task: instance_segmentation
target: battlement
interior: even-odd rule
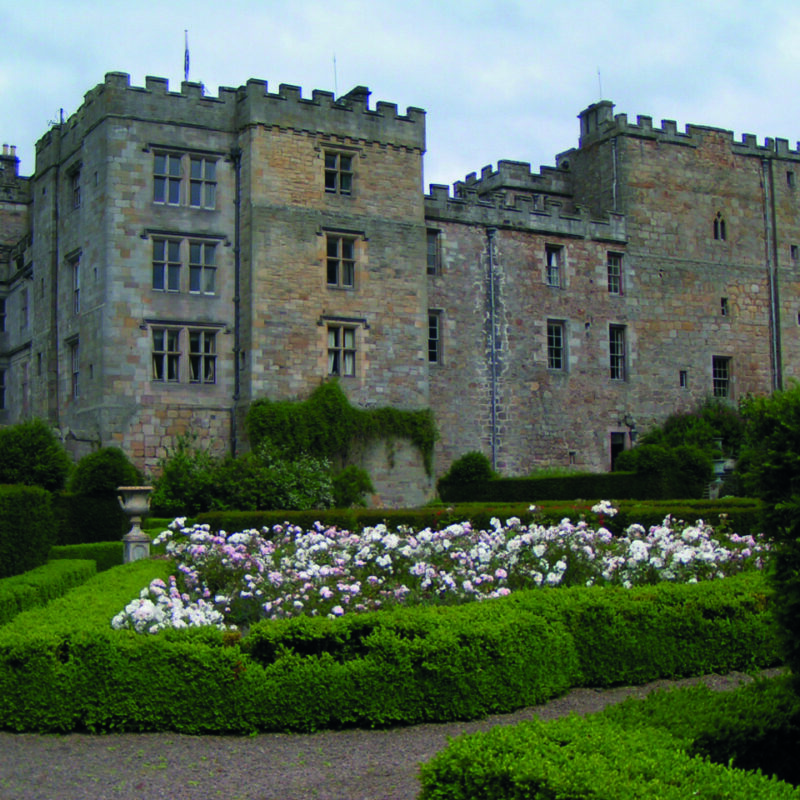
[[[733,132],[726,129],[703,125],[689,124],[680,132],[674,120],[662,119],[660,127],[654,127],[652,116],[637,115],[635,123],[629,122],[627,113],[613,114],[614,104],[609,101],[601,101],[588,107],[578,115],[580,120],[580,147],[615,136],[627,136],[651,139],[678,145],[699,146],[706,135],[711,134],[727,139],[736,154],[763,157],[775,156],[790,159],[800,159],[800,140],[792,150],[787,139],[766,137],[763,145],[759,145],[754,134],[743,134],[740,141],[735,141]]]
[[[604,220],[590,219],[588,212],[582,207],[570,208],[567,199],[549,195],[514,194],[512,202],[506,202],[506,192],[498,191],[490,195],[481,196],[476,187],[478,181],[456,184],[458,194],[452,197],[448,186],[435,184],[431,185],[429,194],[424,197],[426,219],[441,222],[451,221],[461,223],[523,230],[529,232],[581,238],[587,238],[624,244],[627,240],[625,215],[610,213]]]
[[[166,120],[176,124],[235,133],[252,124],[260,124],[425,150],[425,111],[411,106],[402,115],[395,104],[379,101],[374,109],[369,107],[370,90],[360,85],[338,99],[330,92],[314,90],[311,98],[303,98],[300,87],[281,83],[277,93],[270,93],[266,81],[254,79],[237,88],[221,87],[217,96],[207,95],[201,83],[183,81],[179,92],[170,91],[168,80],[147,76],[144,87],[131,86],[128,73],[112,72],[106,74],[104,82],[88,91],[80,108],[63,123],[47,133],[36,143],[37,163],[57,138],[64,141],[63,147],[77,146],[82,135],[106,117],[129,118],[160,123]]]

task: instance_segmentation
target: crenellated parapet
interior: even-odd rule
[[[112,72],[106,74],[104,82],[87,92],[79,109],[41,138],[36,145],[37,173],[48,167],[48,162],[64,157],[49,150],[59,140],[61,155],[79,147],[84,134],[105,118],[129,118],[157,123],[168,121],[173,124],[235,133],[251,125],[258,124],[315,133],[322,133],[382,144],[413,148],[423,152],[425,145],[425,111],[409,107],[404,115],[399,113],[396,104],[378,102],[374,109],[369,106],[369,89],[357,87],[338,99],[332,93],[314,90],[311,98],[304,98],[300,87],[282,84],[277,93],[270,93],[266,81],[252,79],[238,88],[221,87],[217,96],[205,94],[203,84],[183,81],[179,92],[170,91],[168,80],[147,76],[144,87],[131,86],[128,73]]]
[[[627,113],[613,114],[614,104],[609,101],[602,101],[590,106],[580,113],[580,148],[617,136],[623,136],[655,140],[663,143],[699,147],[709,134],[727,140],[733,152],[738,155],[761,157],[776,157],[800,161],[800,141],[793,150],[786,139],[766,137],[763,144],[759,144],[754,134],[744,134],[738,142],[730,130],[703,125],[687,124],[683,130],[679,130],[676,121],[664,119],[659,126],[654,126],[652,116],[637,115],[635,123],[629,121]],[[560,157],[556,163],[563,164]]]
[[[538,197],[524,194],[515,194],[510,202],[506,200],[507,194],[499,191],[491,195],[481,195],[473,183],[465,182],[459,185],[459,193],[453,197],[446,185],[431,185],[429,194],[425,196],[425,217],[430,222],[455,222],[471,225],[512,229],[535,233],[612,242],[623,244],[627,239],[625,215],[611,213],[603,220],[592,219],[584,208],[569,209],[563,200],[550,195]]]

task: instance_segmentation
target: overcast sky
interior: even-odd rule
[[[216,96],[219,86],[239,87],[252,77],[266,80],[272,92],[282,83],[300,85],[308,98],[314,88],[342,93],[359,84],[370,87],[372,107],[380,100],[427,110],[425,182],[449,184],[502,158],[530,162],[534,169],[554,163],[554,155],[578,144],[577,112],[601,98],[614,101],[616,113],[676,120],[681,131],[688,122],[730,129],[738,139],[745,133],[788,139],[794,149],[800,136],[797,83],[800,54],[800,4],[795,0],[573,0],[542,2],[538,0],[234,0],[175,0],[156,2],[152,0],[0,0],[0,141],[16,145],[23,175],[34,172],[34,145],[63,109],[67,116],[80,106],[84,94],[110,71],[128,72],[133,85],[143,86],[146,75],[164,77],[177,92],[183,78],[184,30],[189,29],[190,80],[203,82],[208,93]]]

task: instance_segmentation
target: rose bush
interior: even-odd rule
[[[207,624],[245,626],[261,618],[280,618],[304,614],[332,616],[367,611],[402,603],[459,603],[507,595],[513,591],[537,587],[573,585],[635,586],[663,581],[690,582],[726,577],[746,569],[762,568],[767,546],[760,538],[715,530],[701,522],[688,526],[668,516],[662,524],[646,530],[640,525],[631,525],[622,536],[615,537],[605,528],[565,519],[557,526],[524,525],[515,517],[503,523],[494,518],[488,530],[474,530],[469,523],[453,524],[440,531],[399,528],[392,532],[382,524],[357,533],[317,524],[309,531],[292,525],[276,526],[269,531],[213,532],[206,525],[185,526],[185,519],[177,519],[154,542],[163,543],[178,567],[169,587],[156,581],[113,620],[113,625],[151,633],[169,627]],[[610,517],[617,512],[606,500],[592,510]]]

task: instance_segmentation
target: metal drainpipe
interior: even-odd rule
[[[491,455],[492,467],[495,471],[497,467],[497,379],[495,301],[495,292],[494,285],[495,281],[493,251],[494,239],[496,228],[487,228],[487,242],[489,262],[490,338],[490,404],[491,426]]]
[[[240,384],[241,334],[240,325],[241,261],[240,256],[241,250],[240,235],[241,193],[241,148],[237,146],[232,149],[231,156],[234,168],[235,184],[234,209],[235,213],[234,226],[234,294],[233,298],[234,312],[234,379],[233,402],[231,417],[231,447],[232,455],[237,455],[238,443],[237,429],[238,421],[238,405],[240,397]]]
[[[770,351],[772,366],[772,385],[773,391],[782,388],[782,370],[780,360],[779,304],[778,299],[776,230],[773,168],[771,159],[762,159],[762,168],[764,187],[764,211],[765,239],[769,301],[769,321]]]
[[[59,283],[60,235],[59,229],[60,219],[59,209],[61,158],[61,136],[63,121],[63,110],[61,110],[61,123],[52,129],[57,132],[56,143],[57,148],[54,173],[53,224],[54,239],[51,251],[51,273],[52,277],[51,296],[52,344],[54,355],[53,360],[55,369],[54,392],[55,428],[61,429],[60,389],[60,344],[58,311],[59,307],[58,298]]]

